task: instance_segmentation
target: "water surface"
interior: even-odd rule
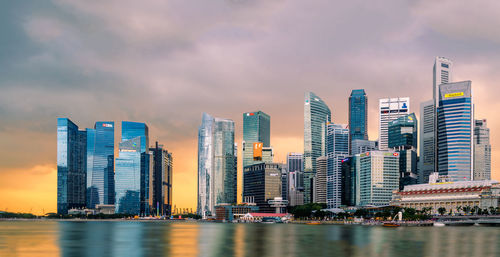
[[[333,256],[337,257],[352,256],[366,257],[375,256],[479,256],[500,256],[500,227],[411,227],[387,228],[376,226],[337,225],[265,224],[179,223],[124,221],[90,221],[86,222],[64,221],[0,221],[0,256],[80,256],[84,257],[107,256],[215,256],[256,256],[260,257],[273,256]]]

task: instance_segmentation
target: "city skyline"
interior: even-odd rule
[[[311,14],[303,13],[306,3],[205,3],[195,7],[186,3],[178,3],[176,11],[188,17],[197,16],[191,20],[174,15],[170,4],[149,5],[110,3],[105,5],[58,2],[28,6],[23,3],[7,3],[4,10],[6,22],[0,26],[3,32],[16,31],[5,42],[6,53],[0,61],[6,69],[2,71],[0,103],[0,139],[4,144],[0,152],[0,210],[35,212],[55,212],[57,195],[55,120],[59,117],[68,117],[81,128],[90,128],[99,120],[115,121],[115,159],[118,154],[120,120],[140,121],[149,124],[150,142],[159,141],[174,155],[174,204],[181,208],[194,208],[196,204],[196,173],[197,129],[201,112],[235,120],[235,142],[242,142],[241,114],[250,110],[261,110],[273,117],[271,133],[276,162],[286,162],[286,152],[303,152],[303,93],[313,91],[324,100],[332,111],[332,121],[337,124],[348,123],[348,98],[352,89],[364,88],[368,96],[368,133],[370,141],[377,139],[377,107],[379,98],[409,96],[413,111],[420,117],[419,104],[432,98],[432,66],[436,56],[445,56],[453,61],[453,81],[471,80],[474,89],[475,119],[488,119],[492,149],[492,179],[500,179],[496,160],[500,155],[496,147],[500,143],[496,136],[500,123],[495,117],[499,62],[498,37],[486,32],[495,30],[497,23],[490,24],[487,17],[497,21],[489,10],[499,10],[494,2],[489,7],[461,6],[451,2],[438,3],[432,9],[429,2],[399,3],[388,11],[369,3],[367,8],[360,8],[359,3],[333,8],[334,3],[320,2],[307,4]],[[477,18],[473,24],[463,21],[457,10],[462,10]],[[285,29],[298,18],[301,24],[293,33]],[[137,23],[121,20],[133,13],[137,14]],[[241,190],[241,165],[239,161],[237,190]],[[212,10],[211,15],[201,14],[205,7]],[[347,10],[361,10],[360,14],[352,15]],[[431,10],[456,10],[445,14]],[[344,28],[346,18],[354,27]],[[230,11],[229,18],[219,16]],[[74,20],[66,19],[70,15],[78,18]],[[101,11],[115,9],[115,13]]]

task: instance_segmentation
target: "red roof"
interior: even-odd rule
[[[248,213],[254,217],[284,217],[289,214],[286,213]]]

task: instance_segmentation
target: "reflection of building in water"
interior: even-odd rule
[[[168,235],[168,253],[164,256],[181,257],[193,257],[200,256],[200,252],[204,255],[209,255],[209,251],[202,251],[199,239],[202,237],[200,231],[200,224],[176,224],[174,223],[169,225],[170,227],[170,231]],[[205,236],[211,237],[214,235],[206,235]]]

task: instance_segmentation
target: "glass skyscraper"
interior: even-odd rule
[[[324,101],[312,92],[305,93],[304,110],[304,203],[310,203],[312,200],[312,180],[316,172],[316,159],[321,156],[324,156],[326,152],[325,150],[326,124],[331,122],[331,111]]]
[[[114,122],[107,121],[103,122],[96,122],[94,128],[95,129],[87,129],[87,208],[95,208],[95,205],[100,204],[114,204],[115,197],[114,160]]]
[[[149,146],[149,131],[148,127],[145,123],[137,122],[126,121],[122,121],[122,136],[121,141],[124,142],[128,140],[130,140],[136,137],[141,137],[141,152],[145,152],[148,150]]]
[[[199,128],[198,141],[198,197],[197,212],[204,218],[215,215],[215,206],[223,203],[236,204],[237,200],[237,183],[236,185],[237,168],[235,160],[234,123],[232,120],[215,118],[203,112],[202,123]]]
[[[153,172],[151,178],[151,182],[152,188],[150,188],[150,196],[151,200],[150,204],[152,207],[152,213],[158,215],[163,215],[170,216],[172,213],[172,180],[173,176],[172,172],[173,166],[173,160],[172,153],[168,152],[164,147],[156,142],[155,148],[150,148],[150,150],[153,154]]]
[[[473,154],[474,108],[472,96],[471,81],[464,81],[455,83],[441,84],[439,87],[439,105],[437,109],[437,153],[438,169],[439,175],[448,176],[451,181],[470,180],[473,178]]]
[[[364,90],[365,89],[359,89],[355,90],[352,90],[351,94],[349,98],[349,125],[350,137],[349,141],[351,142],[354,140],[368,140],[367,125],[367,120],[368,114],[367,109],[368,103],[368,99]],[[349,153],[352,154],[351,150],[351,146],[349,146]]]
[[[435,171],[435,157],[436,153],[435,140],[435,109],[433,99],[425,102],[421,103],[420,108],[420,131],[419,136],[420,144],[419,153],[420,151],[419,164],[419,183],[428,183],[429,175]]]
[[[389,127],[388,131],[389,135],[388,142],[388,147],[399,153],[400,157],[400,185],[399,189],[403,190],[405,185],[418,184],[417,155],[417,140],[418,122],[415,114],[413,113],[403,116],[389,123]]]
[[[243,150],[243,167],[257,163],[261,162],[263,160],[254,160],[254,143],[262,143],[262,147],[270,147],[270,116],[262,111],[257,111],[255,112],[251,112],[243,113],[243,144],[242,142]]]
[[[327,131],[326,138],[327,175],[326,182],[326,192],[327,208],[338,208],[341,204],[341,194],[342,160],[349,156],[348,150],[349,144],[349,129],[347,124],[329,124],[325,126]]]
[[[116,200],[115,207],[116,213],[137,214],[141,214],[141,169],[142,162],[141,157],[141,137],[138,137],[119,143],[119,156],[116,160]]]
[[[67,118],[58,118],[57,121],[57,214],[67,214],[69,209],[76,208],[83,208],[86,204],[86,156],[86,132],[79,130],[77,125]]]
[[[410,97],[399,97],[397,98],[393,98],[379,99],[379,150],[388,150],[388,123],[398,118],[406,115],[410,113]]]

